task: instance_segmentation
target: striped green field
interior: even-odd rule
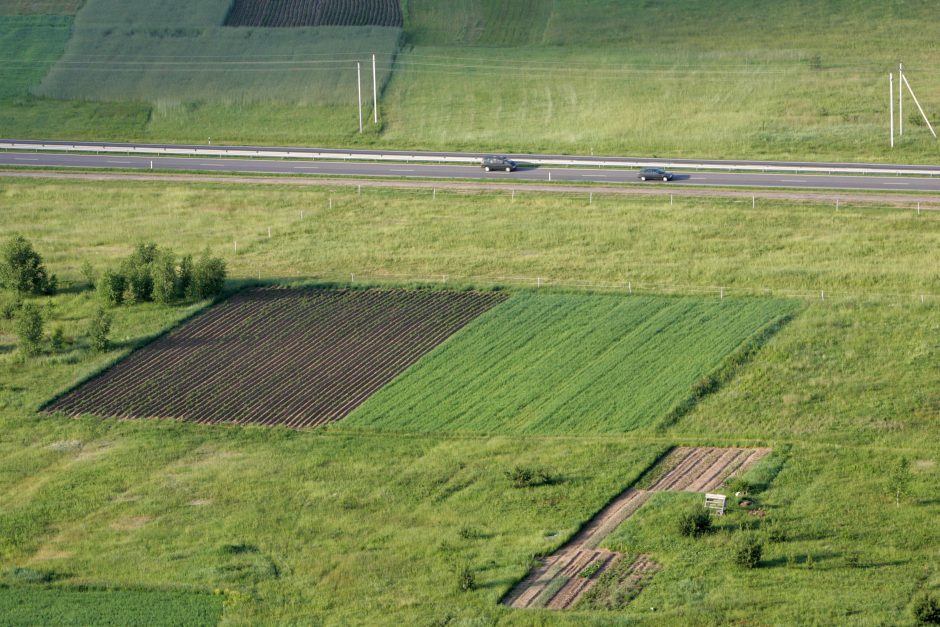
[[[234,105],[263,101],[277,101],[316,106],[354,105],[356,101],[356,62],[369,63],[374,52],[382,63],[377,82],[384,84],[402,29],[391,27],[236,28],[223,26],[231,4],[230,0],[172,0],[159,3],[129,2],[122,0],[89,0],[75,18],[73,33],[63,56],[34,90],[37,95],[61,99],[185,104],[191,101],[225,102]]]
[[[344,426],[400,431],[510,433],[600,433],[623,432],[656,426],[675,408],[695,394],[694,388],[744,341],[793,308],[787,301],[653,297],[596,296],[522,293],[487,314],[369,400],[346,420]]]

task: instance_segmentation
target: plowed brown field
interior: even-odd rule
[[[315,426],[344,418],[368,397],[477,316],[507,298],[500,293],[394,290],[347,290],[264,288],[242,291],[50,404],[44,411],[129,417],[167,417],[202,423],[228,422],[242,424],[282,425],[295,428]]]
[[[769,449],[720,448],[693,448],[679,447],[670,452],[647,476],[656,477],[648,490],[630,488],[622,493],[593,518],[564,546],[547,558],[511,591],[503,600],[504,604],[516,608],[534,608],[565,609],[572,606],[609,570],[624,556],[618,553],[598,548],[601,542],[625,520],[638,510],[654,491],[680,491],[703,492],[717,489],[728,477],[745,470],[769,453]],[[638,556],[627,572],[627,576],[618,584],[638,589],[659,569],[659,565],[647,556]],[[589,568],[590,577],[580,576]]]

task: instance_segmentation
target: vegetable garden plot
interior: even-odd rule
[[[168,417],[203,423],[223,422],[308,427],[342,419],[369,396],[470,321],[506,298],[499,293],[391,290],[331,290],[264,288],[243,291],[137,352],[99,376],[50,404],[44,411],[129,417]]]
[[[403,18],[399,0],[235,0],[225,22],[227,26],[294,27],[305,26],[380,26],[403,27]]]

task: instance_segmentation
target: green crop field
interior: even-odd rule
[[[410,432],[439,431],[509,433],[600,433],[623,432],[654,426],[692,394],[692,387],[712,372],[736,347],[778,317],[788,314],[793,307],[782,301],[717,299],[521,294],[482,317],[422,362],[372,397],[347,420],[346,426]]]
[[[467,194],[243,185],[2,179],[0,197],[4,226],[27,235],[66,288],[56,296],[32,299],[43,308],[47,333],[61,326],[67,346],[28,358],[19,351],[12,321],[0,317],[0,586],[0,604],[25,601],[33,611],[60,606],[82,590],[153,591],[222,603],[222,623],[431,624],[447,623],[605,625],[613,621],[702,624],[734,622],[913,625],[912,600],[923,591],[940,594],[940,538],[932,522],[939,517],[940,317],[940,215],[904,210],[777,201],[742,202],[726,199],[660,199],[529,194]],[[525,332],[569,348],[570,364],[547,352],[539,364],[534,342],[504,367],[485,376],[503,382],[481,394],[458,388],[458,370],[441,405],[485,426],[496,402],[516,394],[505,386],[536,387],[535,376],[580,363],[599,366],[594,380],[584,371],[568,378],[594,392],[609,376],[591,356],[605,334],[614,353],[635,364],[616,314],[698,312],[703,329],[718,312],[740,311],[742,327],[718,328],[727,348],[785,309],[795,315],[716,388],[675,420],[625,434],[548,434],[400,433],[349,422],[310,432],[45,416],[35,411],[43,402],[201,306],[129,305],[114,309],[113,349],[101,355],[89,350],[85,329],[98,303],[79,270],[85,260],[99,273],[147,238],[184,253],[208,247],[225,258],[235,283],[264,279],[361,280],[414,284],[416,276],[444,279],[448,287],[512,285],[511,277],[538,276],[606,286],[633,281],[636,294],[602,295],[549,288],[513,290],[510,300],[443,345],[431,360],[454,357],[497,320],[515,332],[547,302],[582,325],[530,325]],[[658,495],[606,541],[610,549],[648,553],[664,567],[624,609],[534,613],[506,609],[497,602],[530,568],[533,557],[550,553],[672,445],[770,445],[776,452],[750,474],[754,499],[768,518],[733,513],[705,538],[690,541],[675,532],[672,519],[691,496]],[[764,540],[764,556],[753,571],[731,566],[734,543],[751,526]],[[549,475],[545,485],[517,489],[505,474],[520,465]],[[908,485],[898,496],[889,470],[905,457],[911,463]],[[611,390],[606,402],[630,416],[633,390]],[[425,361],[382,394],[391,395],[430,371]],[[553,399],[534,393],[531,410],[546,408]],[[663,384],[661,396],[683,400],[690,384],[680,394]],[[585,415],[600,421],[605,413],[599,400]],[[701,356],[675,352],[676,368]],[[498,356],[482,355],[472,366],[482,370]],[[475,579],[472,591],[459,590],[466,571]],[[665,336],[680,337],[681,325],[663,325]],[[698,369],[710,373],[725,348]],[[669,409],[650,393],[651,412]],[[397,407],[385,415],[407,419],[407,410]],[[431,418],[415,411],[414,426]],[[569,381],[553,381],[561,396]],[[700,295],[666,297],[651,291]]]
[[[171,626],[176,627],[190,626],[195,627],[217,623],[222,613],[222,597],[181,592],[160,592],[125,590],[94,590],[74,591],[36,587],[0,587],[0,613],[3,617],[3,624],[11,626],[45,624],[80,627],[94,624]],[[36,571],[26,572],[40,574]]]

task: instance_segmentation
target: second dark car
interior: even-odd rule
[[[638,174],[638,178],[643,181],[652,180],[657,180],[668,181],[673,179],[674,175],[669,172],[659,168],[647,168],[642,170]]]
[[[502,170],[509,172],[516,170],[519,165],[513,160],[503,156],[485,156],[481,162],[481,167],[487,172],[495,170]]]

